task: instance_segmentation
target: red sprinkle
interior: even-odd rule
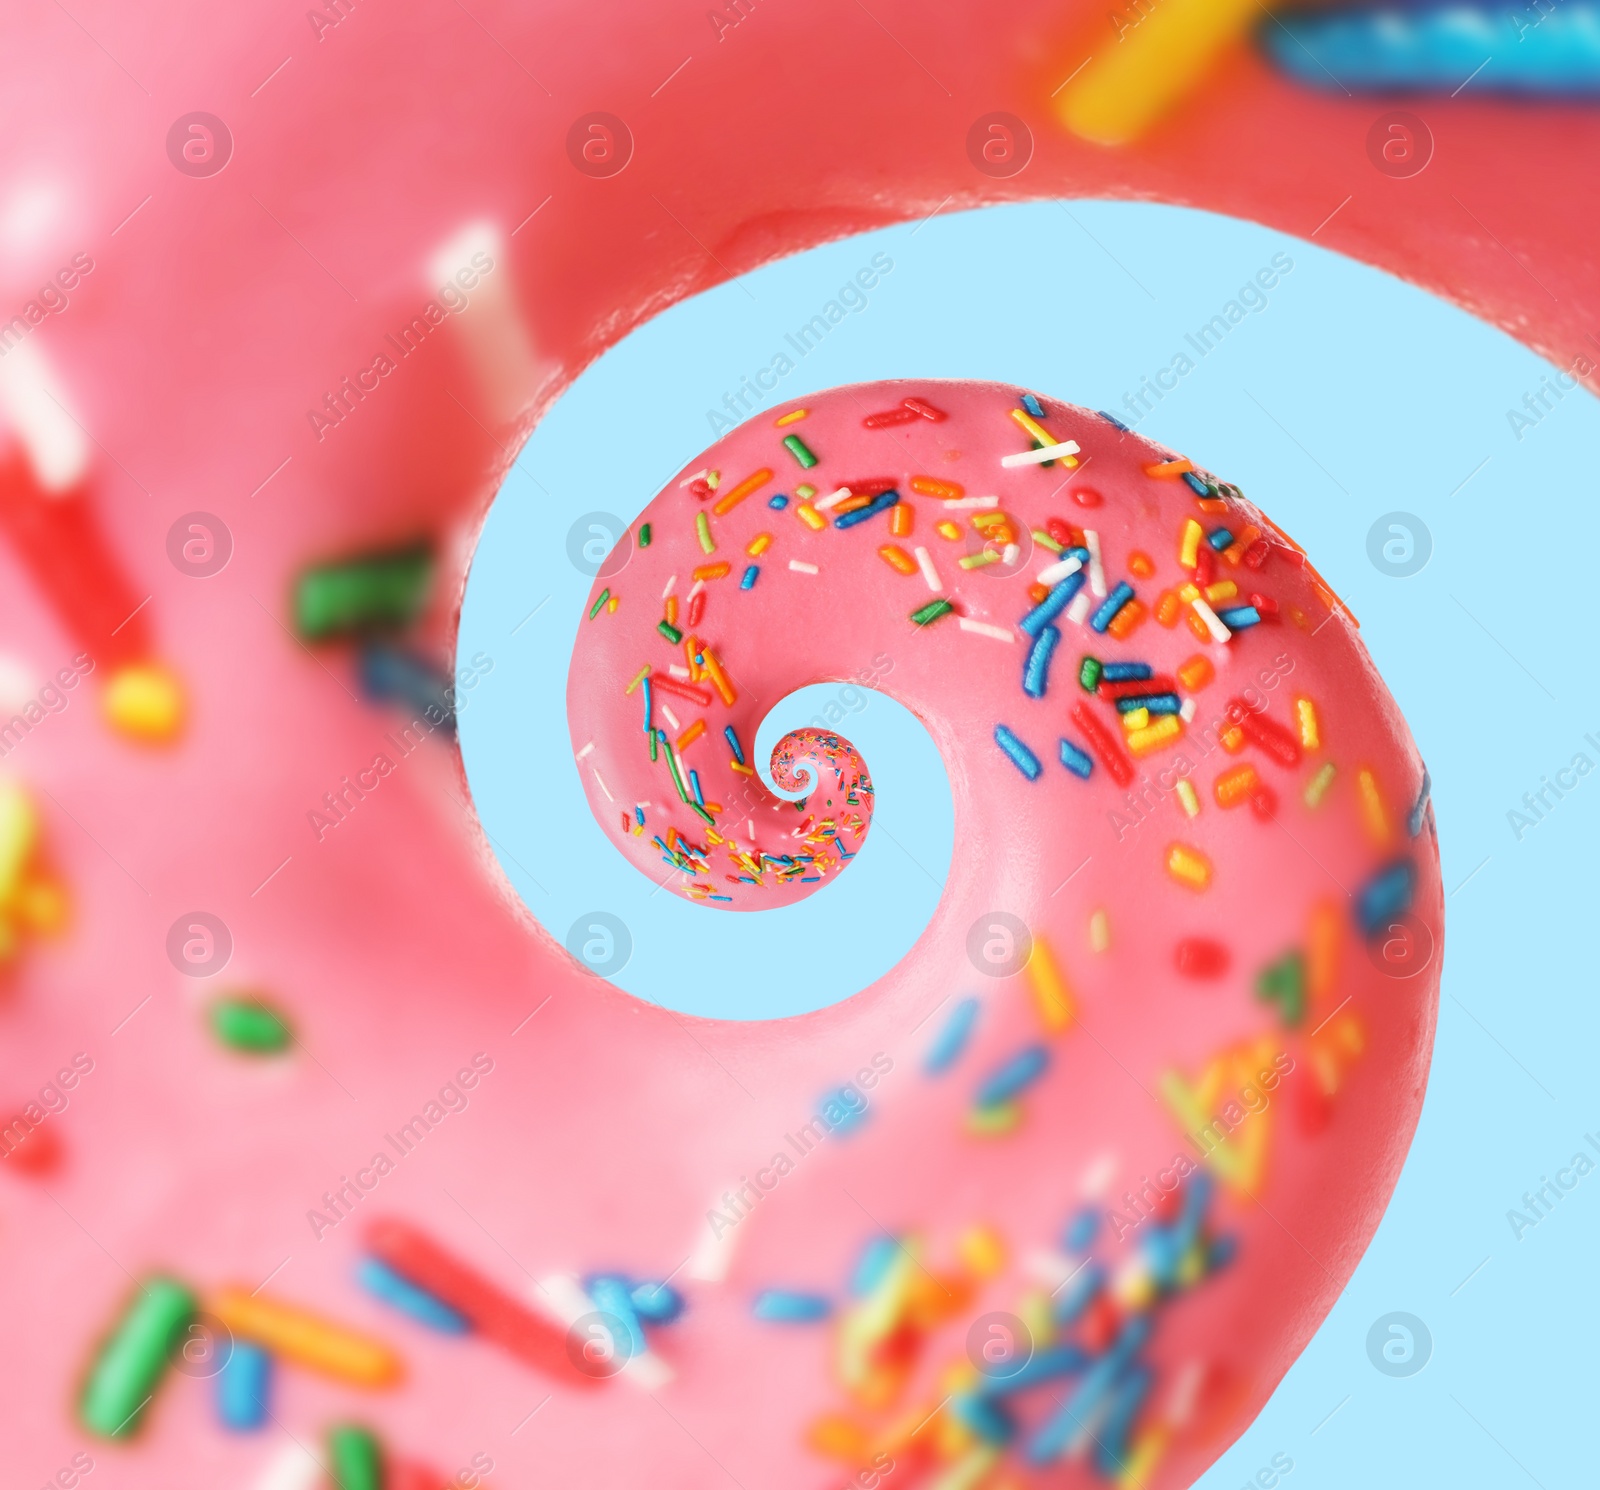
[[[918,398],[908,397],[903,402],[903,407],[932,422],[943,422],[947,417],[946,413]]]
[[[1284,726],[1262,713],[1254,713],[1242,699],[1234,698],[1228,702],[1227,713],[1229,721],[1241,728],[1248,740],[1285,767],[1294,767],[1302,757],[1299,739]]]
[[[707,707],[712,701],[712,695],[709,690],[674,678],[669,675],[653,672],[649,676],[652,689],[685,698]]]
[[[1134,780],[1134,769],[1120,743],[1097,715],[1082,700],[1073,707],[1073,718],[1088,739],[1093,752],[1118,785],[1127,786]]]
[[[1175,962],[1178,972],[1185,977],[1203,979],[1219,977],[1226,972],[1231,962],[1231,955],[1224,945],[1211,939],[1195,937],[1181,940],[1175,950]]]
[[[702,590],[690,597],[687,609],[687,627],[692,628],[697,626],[703,615],[706,597],[706,592]]]
[[[1056,517],[1049,517],[1046,523],[1046,531],[1051,538],[1065,548],[1081,546],[1081,533]]]
[[[1274,546],[1265,537],[1254,541],[1245,551],[1242,557],[1244,565],[1254,571],[1260,571],[1271,556]]]
[[[1270,821],[1275,818],[1278,805],[1278,798],[1276,792],[1264,782],[1258,782],[1248,798],[1252,813],[1261,821]]]
[[[1102,505],[1103,498],[1100,492],[1091,487],[1073,488],[1071,494],[1074,501],[1079,505],[1085,508],[1096,508]]]
[[[840,485],[848,488],[852,495],[873,497],[898,487],[899,481],[897,477],[884,476],[841,482]]]
[[[1202,543],[1197,555],[1197,561],[1191,573],[1191,577],[1194,583],[1203,588],[1213,583],[1216,571],[1216,554],[1207,544]]]
[[[1096,691],[1098,696],[1110,700],[1139,695],[1152,695],[1178,692],[1178,686],[1173,677],[1158,675],[1147,679],[1108,681],[1103,679],[1098,683]]]
[[[863,427],[870,429],[884,428],[913,422],[921,416],[914,410],[904,407],[868,415],[862,420]]]

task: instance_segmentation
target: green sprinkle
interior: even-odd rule
[[[684,803],[690,803],[691,799],[672,745],[663,732],[658,731],[675,787]]]
[[[657,729],[652,729],[649,734],[649,739],[650,757],[652,762],[657,762],[659,758],[658,743],[658,737],[660,733]]]
[[[1309,808],[1317,808],[1334,780],[1336,773],[1336,768],[1332,762],[1325,762],[1308,783],[1304,793],[1304,801]]]
[[[816,495],[816,488],[808,483],[802,483],[796,487],[796,494],[799,499],[803,501],[808,501]]]
[[[232,1049],[254,1053],[272,1053],[286,1049],[292,1038],[289,1023],[266,1002],[254,996],[222,997],[211,1004],[208,1013],[213,1033],[222,1044]]]
[[[715,819],[712,814],[699,804],[691,801],[689,805],[693,811],[697,813],[708,825],[715,827]]]
[[[951,602],[941,597],[912,612],[909,618],[918,626],[925,626],[952,612],[954,608]]]
[[[1001,555],[989,550],[984,550],[977,553],[964,556],[958,561],[959,567],[965,570],[972,570],[984,567],[999,561]]]
[[[432,555],[426,543],[309,568],[297,578],[293,599],[294,623],[302,639],[321,640],[371,630],[401,628],[418,617],[426,601],[432,573]]]
[[[1094,693],[1102,675],[1103,668],[1100,660],[1090,655],[1085,655],[1082,659],[1079,672],[1079,682],[1084,691]]]
[[[1058,555],[1064,551],[1064,546],[1051,537],[1048,533],[1041,530],[1031,530],[1031,536],[1037,544]]]
[[[588,619],[593,620],[604,606],[610,597],[610,591],[607,587],[599,595],[588,613]]]
[[[382,1490],[384,1475],[383,1456],[377,1439],[369,1430],[361,1426],[345,1424],[332,1427],[327,1434],[328,1457],[333,1483],[339,1490]]]
[[[696,532],[703,551],[708,555],[712,554],[715,550],[716,546],[711,534],[706,511],[702,510],[696,513]]]
[[[660,634],[673,645],[677,645],[682,642],[683,632],[664,619],[658,623],[657,629]]]
[[[1262,1001],[1278,1004],[1280,1015],[1285,1025],[1297,1026],[1303,1018],[1305,999],[1305,973],[1304,960],[1300,951],[1291,951],[1259,974],[1256,984],[1257,997]]]
[[[806,445],[798,435],[792,434],[784,437],[783,443],[803,469],[809,469],[818,463],[818,458]]]
[[[638,542],[641,549],[649,547],[652,540],[652,523],[646,522],[640,526]]]
[[[106,1438],[129,1437],[137,1430],[146,1405],[166,1367],[171,1350],[196,1313],[198,1301],[189,1289],[172,1278],[155,1276],[141,1283],[111,1335],[103,1342],[92,1365],[80,1402],[80,1417],[87,1430]]]

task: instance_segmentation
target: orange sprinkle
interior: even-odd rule
[[[1136,550],[1129,554],[1127,561],[1127,566],[1130,572],[1137,577],[1146,578],[1154,573],[1154,564],[1150,556],[1142,551]]]
[[[826,525],[826,520],[809,502],[801,502],[796,509],[796,514],[799,519],[814,531],[821,531]]]
[[[1147,475],[1154,477],[1177,477],[1194,471],[1193,463],[1185,457],[1172,460],[1145,465],[1144,470]]]
[[[772,537],[770,533],[763,532],[757,535],[747,547],[747,554],[753,557],[760,556],[772,542]]]
[[[957,483],[944,481],[925,475],[913,475],[910,480],[911,490],[916,493],[948,500],[959,499],[965,495],[964,487]]]
[[[702,648],[705,664],[705,668],[726,705],[731,706],[736,702],[737,695],[718,660],[709,648]]]
[[[1197,504],[1201,511],[1210,514],[1221,514],[1228,512],[1228,505],[1225,500],[1218,498],[1197,498]]]
[[[1042,584],[1036,582],[1029,586],[1027,592],[1028,598],[1036,605],[1041,603],[1048,597],[1049,591],[1047,587]]]
[[[869,505],[874,497],[857,493],[845,498],[835,504],[832,510],[836,515],[842,515]]]
[[[1212,864],[1206,856],[1190,846],[1175,842],[1168,847],[1166,867],[1170,876],[1192,889],[1202,891],[1208,887],[1212,872]]]
[[[1205,688],[1215,677],[1214,668],[1208,658],[1200,654],[1195,654],[1177,668],[1177,677],[1187,692],[1195,693]]]
[[[1183,612],[1184,618],[1192,633],[1200,640],[1204,642],[1211,642],[1211,634],[1203,619],[1192,608],[1186,606]]]
[[[669,625],[676,626],[678,611],[678,597],[669,595],[665,603],[665,618]]]
[[[1232,808],[1246,802],[1258,783],[1259,777],[1253,765],[1246,763],[1226,770],[1216,778],[1213,790],[1215,800],[1221,808]]]
[[[1144,605],[1136,599],[1131,599],[1117,614],[1107,627],[1107,634],[1120,640],[1125,638],[1130,634],[1145,620],[1148,613]]]
[[[902,501],[894,505],[890,510],[889,528],[892,536],[899,537],[909,536],[913,530],[914,513],[911,504]]]
[[[1036,1010],[1046,1031],[1053,1034],[1062,1031],[1073,1021],[1074,1001],[1070,988],[1043,939],[1035,936],[1026,969],[1034,997]]]
[[[1237,726],[1230,726],[1219,734],[1219,742],[1226,751],[1231,754],[1239,754],[1244,748],[1246,740],[1243,730]]]
[[[1392,833],[1389,817],[1374,772],[1368,767],[1361,767],[1358,773],[1357,782],[1364,820],[1370,835],[1377,844],[1384,847],[1389,843]]]
[[[1320,748],[1320,733],[1318,717],[1314,702],[1309,698],[1304,696],[1295,698],[1295,708],[1301,745],[1305,750],[1310,751]]]
[[[705,731],[705,723],[703,718],[695,721],[680,735],[676,743],[676,747],[680,752],[701,737]]]
[[[1333,993],[1337,982],[1339,958],[1343,937],[1343,921],[1335,904],[1321,901],[1313,910],[1308,936],[1307,975],[1308,991],[1314,1007]]]
[[[782,427],[797,422],[806,418],[809,411],[805,408],[798,408],[778,417],[774,422],[775,426]]]
[[[894,569],[902,575],[911,575],[917,572],[918,566],[915,560],[897,545],[887,544],[878,548],[879,555]]]
[[[725,561],[719,561],[711,564],[699,566],[693,572],[693,578],[697,581],[707,581],[721,578],[729,573],[730,565]]]
[[[1159,625],[1169,629],[1175,626],[1180,615],[1181,605],[1178,595],[1173,590],[1165,590],[1157,599],[1154,615]]]
[[[712,509],[717,516],[724,515],[750,495],[772,479],[774,473],[768,468],[762,468],[731,489],[717,500]]]

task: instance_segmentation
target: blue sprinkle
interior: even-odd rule
[[[644,718],[643,729],[647,736],[651,733],[652,725],[652,686],[648,675],[643,681],[642,693],[643,691]]]
[[[1042,770],[1039,760],[1029,748],[1004,724],[996,724],[994,734],[995,742],[1029,781],[1037,780]]]
[[[768,504],[769,508],[775,510],[783,510],[787,506],[789,499],[784,493],[778,493],[768,500]]]
[[[1043,419],[1045,415],[1044,409],[1033,393],[1022,393],[1021,401],[1027,413],[1035,419]]]
[[[1226,550],[1234,542],[1232,533],[1225,528],[1219,527],[1207,535],[1207,541],[1214,551],[1220,552]]]
[[[1048,1049],[1042,1043],[1025,1047],[1000,1066],[981,1082],[974,1096],[974,1102],[977,1107],[986,1108],[998,1106],[1018,1095],[1040,1078],[1048,1068],[1050,1061]]]
[[[1052,658],[1061,637],[1059,629],[1052,625],[1046,625],[1037,633],[1026,660],[1023,681],[1024,692],[1034,698],[1042,698],[1047,691],[1048,674]]]
[[[1135,695],[1122,696],[1115,701],[1118,713],[1129,713],[1141,708],[1147,709],[1151,714],[1178,714],[1181,710],[1181,701],[1177,694],[1170,693]]]
[[[261,1428],[268,1419],[268,1403],[272,1374],[272,1357],[260,1347],[240,1339],[234,1339],[228,1356],[217,1376],[215,1406],[223,1425],[230,1430],[241,1432]]]
[[[789,1323],[810,1323],[826,1319],[832,1311],[831,1300],[819,1295],[780,1289],[765,1289],[754,1300],[753,1313],[757,1319],[768,1322]]]
[[[1093,760],[1088,754],[1071,741],[1063,737],[1059,743],[1061,764],[1083,780],[1089,779],[1093,769]]]
[[[634,810],[634,814],[637,822],[640,827],[645,826],[645,815],[642,807],[636,806]]]
[[[1182,473],[1182,478],[1199,497],[1207,497],[1210,493],[1210,489],[1203,479],[1193,471]]]
[[[858,1260],[850,1281],[851,1292],[857,1297],[867,1297],[873,1294],[888,1274],[901,1249],[899,1241],[891,1236],[878,1235],[870,1240]]]
[[[741,765],[745,765],[745,757],[734,727],[730,724],[725,727],[723,732],[737,763]]]
[[[1073,1324],[1083,1313],[1098,1294],[1106,1282],[1106,1273],[1102,1264],[1092,1259],[1087,1261],[1071,1278],[1057,1297],[1052,1309],[1052,1318],[1057,1325],[1064,1328]]]
[[[1003,1446],[1011,1442],[1016,1432],[1016,1425],[1010,1414],[1003,1405],[985,1396],[969,1393],[959,1393],[951,1397],[949,1404],[955,1418],[985,1442]]]
[[[409,1315],[421,1323],[443,1333],[460,1334],[468,1332],[470,1327],[467,1319],[455,1309],[411,1282],[375,1258],[365,1257],[357,1264],[356,1277],[359,1284],[375,1297]]]
[[[923,1061],[923,1071],[929,1075],[940,1075],[953,1065],[966,1048],[980,1010],[980,1000],[970,996],[958,1001],[946,1019]]]
[[[647,1282],[635,1284],[630,1293],[630,1298],[635,1312],[646,1323],[664,1325],[672,1323],[682,1314],[684,1307],[684,1297],[667,1282]]]
[[[1006,1375],[997,1374],[980,1383],[979,1390],[986,1397],[1007,1397],[1032,1388],[1042,1383],[1079,1372],[1089,1365],[1090,1358],[1080,1345],[1062,1343],[1037,1350],[1022,1366]]]
[[[890,489],[876,497],[866,505],[834,519],[835,529],[846,529],[863,522],[897,504],[900,499],[899,492]]]
[[[1152,667],[1148,664],[1137,662],[1110,662],[1103,664],[1102,679],[1109,682],[1135,681],[1147,679],[1153,676]]]
[[[750,590],[754,585],[759,572],[759,566],[752,564],[744,572],[740,585],[741,590]]]
[[[1034,1465],[1044,1465],[1056,1461],[1087,1436],[1087,1426],[1099,1412],[1102,1400],[1113,1387],[1129,1362],[1146,1341],[1153,1326],[1148,1314],[1134,1316],[1127,1321],[1116,1344],[1095,1362],[1076,1389],[1039,1430],[1026,1450],[1026,1461]]]
[[[1420,835],[1431,794],[1431,777],[1425,767],[1418,796],[1408,815],[1407,822],[1408,836],[1414,838]]]
[[[870,1112],[865,1099],[853,1086],[842,1086],[823,1093],[819,1101],[819,1115],[826,1124],[830,1134],[844,1134],[852,1131],[865,1121]],[[835,1111],[840,1111],[840,1115],[835,1116]]]
[[[1025,615],[1019,623],[1022,630],[1029,635],[1035,637],[1063,611],[1086,582],[1086,574],[1080,570],[1067,576],[1054,586],[1045,600]]]
[[[630,1281],[616,1275],[595,1275],[585,1280],[585,1289],[597,1310],[617,1320],[623,1326],[624,1338],[612,1342],[623,1363],[645,1353],[648,1348],[641,1321],[632,1302]]]
[[[1231,629],[1236,630],[1259,624],[1261,616],[1255,607],[1249,605],[1224,609],[1217,613],[1220,620]]]
[[[1069,1221],[1063,1235],[1063,1244],[1069,1253],[1084,1253],[1097,1236],[1101,1222],[1100,1212],[1095,1206],[1086,1205],[1079,1208]]]
[[[1101,1474],[1109,1478],[1117,1477],[1124,1468],[1127,1443],[1134,1419],[1149,1393],[1153,1380],[1151,1368],[1135,1363],[1115,1387],[1111,1408],[1096,1434],[1095,1463]]]
[[[1100,417],[1122,432],[1131,432],[1129,426],[1123,423],[1120,419],[1105,411],[1096,411]]]
[[[1214,1239],[1210,1244],[1207,1261],[1208,1271],[1217,1271],[1226,1266],[1232,1261],[1237,1251],[1237,1239],[1232,1234]]]
[[[1408,858],[1394,862],[1381,870],[1358,891],[1356,909],[1357,919],[1364,935],[1371,937],[1385,931],[1394,917],[1410,910],[1415,890],[1416,872],[1412,861]]]
[[[692,792],[698,805],[704,806],[704,798],[697,771],[692,767],[689,774]]]
[[[1120,581],[1096,610],[1091,619],[1091,627],[1098,633],[1104,633],[1111,622],[1134,596],[1134,589],[1125,581]]]

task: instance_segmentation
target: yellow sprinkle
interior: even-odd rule
[[[1013,1100],[992,1106],[969,1108],[967,1115],[967,1130],[975,1136],[996,1137],[1009,1133],[1017,1127],[1022,1117],[1021,1105]]]
[[[816,496],[816,488],[808,483],[802,483],[795,488],[796,496],[802,501],[809,501]]]
[[[1221,602],[1235,598],[1238,594],[1238,586],[1233,580],[1220,580],[1206,587],[1204,594],[1208,603],[1215,605]]]
[[[956,522],[948,520],[943,520],[936,524],[936,531],[944,538],[950,541],[958,541],[962,535],[962,531]]]
[[[708,518],[704,510],[696,513],[695,523],[698,540],[703,551],[708,555],[715,551],[716,545],[711,533]]]
[[[1325,762],[1307,784],[1304,794],[1304,801],[1308,807],[1314,809],[1319,806],[1336,775],[1336,769],[1332,762]]]
[[[1097,953],[1104,953],[1110,949],[1110,930],[1108,914],[1104,908],[1098,908],[1091,915],[1089,923],[1089,938],[1091,950]]]
[[[1197,520],[1190,518],[1185,521],[1180,540],[1179,558],[1180,566],[1186,569],[1192,569],[1197,561],[1199,545],[1204,535],[1204,530]],[[1193,597],[1185,595],[1185,600]]]
[[[1127,747],[1137,756],[1141,756],[1169,744],[1181,736],[1185,729],[1179,715],[1161,715],[1152,724],[1129,733],[1126,737]]]
[[[1296,697],[1295,707],[1302,747],[1309,751],[1318,749],[1320,745],[1320,734],[1317,712],[1313,701],[1307,697]]]
[[[1074,1016],[1074,1002],[1071,992],[1043,938],[1035,937],[1027,966],[1027,971],[1039,1017],[1047,1033],[1058,1033],[1069,1026]]]
[[[826,519],[808,502],[801,502],[796,509],[796,514],[799,519],[814,531],[821,531],[826,525]]]
[[[25,869],[37,843],[39,828],[37,812],[30,798],[15,781],[0,782],[0,905],[8,905],[21,886]]]
[[[608,598],[606,606],[607,613],[614,613],[618,608],[620,601],[620,597],[614,594]]]
[[[155,743],[171,740],[181,728],[184,713],[182,690],[175,675],[158,663],[128,664],[113,674],[104,695],[103,707],[113,729],[128,738]]]
[[[1358,771],[1358,791],[1361,801],[1364,821],[1370,835],[1377,844],[1384,847],[1390,842],[1392,832],[1387,812],[1374,774],[1370,768],[1364,767]]]
[[[1124,1461],[1118,1481],[1119,1490],[1143,1490],[1166,1449],[1169,1430],[1162,1424],[1157,1424],[1142,1431],[1135,1440],[1131,1452]]]
[[[781,427],[806,419],[809,411],[804,408],[798,408],[778,417],[774,422],[776,426]]]
[[[980,531],[990,527],[1007,524],[1009,520],[1006,514],[998,511],[974,513],[971,518],[972,526]]]
[[[65,925],[68,913],[68,903],[64,888],[57,881],[41,878],[33,878],[25,881],[18,892],[16,908],[18,917],[26,928],[38,934],[47,935],[57,932]]]
[[[957,1243],[958,1254],[965,1265],[982,1279],[995,1276],[1003,1270],[1006,1260],[1006,1251],[1001,1235],[991,1227],[981,1225],[970,1228],[962,1234]]]
[[[753,557],[757,557],[763,554],[772,541],[771,533],[764,532],[757,535],[747,547],[747,554]]]
[[[1061,443],[1061,439],[1036,422],[1024,409],[1014,408],[1008,412],[1017,424],[1042,446],[1049,446]]]
[[[651,667],[647,664],[626,687],[625,694],[630,695],[634,692],[638,685],[651,673]]]
[[[1175,790],[1185,814],[1192,819],[1200,814],[1200,800],[1191,781],[1186,778],[1177,780]]]
[[[1125,730],[1130,732],[1134,730],[1146,728],[1149,724],[1151,718],[1148,708],[1141,707],[1122,714],[1120,717]]]
[[[1170,875],[1176,880],[1195,890],[1204,890],[1209,886],[1212,872],[1211,862],[1197,850],[1180,843],[1172,843],[1168,849],[1166,867]]]

